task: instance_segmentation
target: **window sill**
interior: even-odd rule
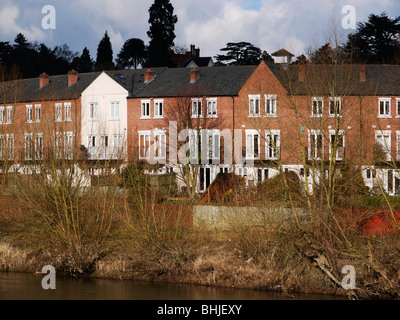
[[[140,120],[151,120],[151,117],[140,117]]]
[[[376,118],[383,119],[389,119],[393,117],[389,115],[388,116],[382,115],[378,115],[378,117]]]
[[[207,118],[218,118],[218,115],[207,115]]]
[[[154,116],[153,119],[164,119],[164,117],[162,116]]]
[[[263,117],[267,118],[275,118],[279,117],[275,114],[268,114]]]
[[[321,118],[324,116],[322,115],[311,115],[311,118]]]
[[[333,118],[337,117],[342,118],[342,115],[335,115],[337,116],[333,115],[331,115],[330,113],[329,118]]]
[[[247,117],[252,118],[259,118],[262,116],[260,115],[250,115]]]

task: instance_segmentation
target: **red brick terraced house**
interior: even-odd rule
[[[245,66],[128,70],[113,71],[78,74],[73,71],[66,75],[49,77],[43,73],[39,78],[0,83],[0,158],[4,170],[27,172],[31,166],[52,156],[66,160],[82,159],[82,150],[87,150],[87,160],[96,163],[142,161],[154,163],[154,173],[161,174],[172,171],[179,173],[184,161],[200,162],[196,186],[197,192],[204,192],[220,172],[233,172],[245,178],[249,187],[285,171],[293,171],[310,187],[333,168],[351,163],[360,168],[367,186],[374,190],[378,181],[391,196],[397,194],[400,184],[400,176],[397,169],[400,159],[400,66],[394,65],[282,65],[262,62],[257,66]]]
[[[151,70],[145,71],[146,85],[128,97],[128,140],[129,158],[144,161],[161,164],[160,173],[172,170],[179,173],[179,149],[182,145],[171,140],[171,129],[179,134],[184,129],[183,141],[188,142],[184,149],[186,156],[201,160],[197,185],[198,192],[203,192],[219,172],[233,172],[246,178],[248,185],[252,185],[283,172],[294,171],[304,183],[308,182],[310,187],[334,167],[352,163],[361,169],[366,185],[371,189],[375,188],[378,180],[389,194],[394,195],[400,186],[400,176],[395,168],[400,160],[400,65],[333,65],[309,66],[295,65],[285,66],[261,62],[259,66],[238,66],[186,69],[166,69],[155,76]],[[385,156],[375,157],[379,146]]]

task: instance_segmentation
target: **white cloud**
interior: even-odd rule
[[[8,5],[0,9],[0,34],[4,37],[15,37],[18,33],[22,33],[31,41],[42,41],[47,38],[43,30],[39,28],[33,23],[27,28],[22,27],[19,23],[18,18],[20,14],[19,8],[15,5]]]
[[[226,43],[232,41],[247,41],[271,53],[283,47],[297,55],[302,53],[316,37],[322,46],[324,40],[323,37],[328,28],[330,17],[335,14],[341,20],[341,7],[348,4],[347,0],[330,1],[326,0],[254,0],[250,1],[242,0],[171,0],[179,20],[175,30],[176,36],[175,43],[180,46],[194,44],[200,48],[202,55],[215,56]],[[113,45],[114,53],[118,53],[124,41],[134,36],[148,42],[147,32],[149,28],[148,21],[148,10],[154,0],[72,0],[68,1],[50,0],[42,1],[57,7],[57,30],[51,32],[41,29],[41,20],[40,7],[35,0],[26,0],[23,4],[10,0],[0,0],[0,36],[13,39],[18,32],[24,33],[30,41],[41,41],[54,45],[65,43],[70,44],[73,49],[81,51],[84,46],[88,47],[94,56],[99,42],[107,29]],[[357,21],[365,21],[370,13],[379,14],[384,11],[393,16],[400,16],[398,0],[353,0],[357,15]]]

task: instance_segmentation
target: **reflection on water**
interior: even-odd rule
[[[42,289],[41,282],[44,275],[36,274],[0,273],[0,300],[271,300],[292,299],[279,293],[269,292],[258,290],[249,290],[207,287],[201,286],[174,284],[166,284],[143,282],[127,280],[121,281],[117,280],[97,279],[72,279],[57,277],[55,290],[46,290]],[[332,299],[332,297],[320,295],[302,295],[295,295],[294,299]]]

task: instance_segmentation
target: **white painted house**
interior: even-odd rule
[[[107,160],[126,159],[127,137],[127,98],[129,94],[128,90],[116,81],[106,72],[102,72],[83,92],[81,98],[81,130],[82,143],[88,150],[90,160]]]

